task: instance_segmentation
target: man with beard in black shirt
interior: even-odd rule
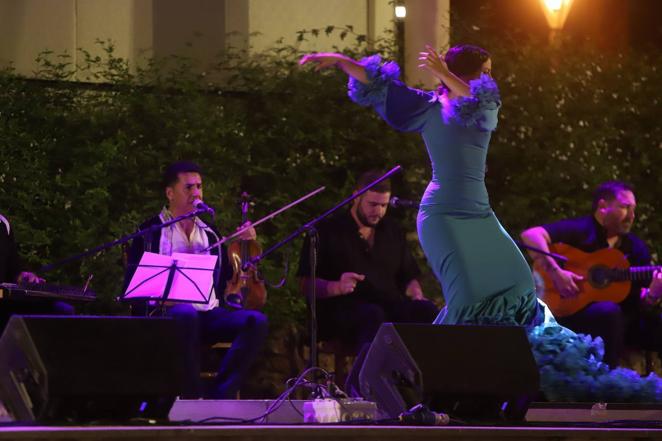
[[[351,207],[320,223],[317,259],[316,288],[319,335],[322,340],[337,339],[359,350],[364,345],[371,342],[382,322],[408,322],[431,323],[438,313],[436,306],[424,296],[421,286],[417,279],[421,272],[408,247],[405,234],[393,219],[385,217],[391,194],[389,181],[383,181],[354,200]],[[311,287],[309,254],[311,242],[306,238],[301,254],[298,275],[301,279],[304,292],[309,293]],[[356,189],[361,189],[381,176],[380,172],[367,172],[359,178]]]

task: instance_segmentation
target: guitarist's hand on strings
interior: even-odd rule
[[[649,287],[646,292],[646,298],[649,303],[656,304],[662,300],[662,270],[656,270],[653,274],[651,283]]]
[[[578,295],[580,290],[577,283],[583,280],[583,277],[570,271],[567,271],[559,267],[555,267],[551,272],[553,282],[556,289],[562,298],[575,297]]]

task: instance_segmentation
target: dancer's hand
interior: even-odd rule
[[[332,295],[337,295],[335,296],[350,294],[355,290],[357,283],[365,279],[365,275],[360,274],[352,272],[344,272],[338,281],[329,283],[331,285],[328,289]]]
[[[442,81],[449,71],[447,65],[440,54],[433,48],[429,45],[425,45],[426,51],[419,52],[419,61],[421,62],[418,67],[428,71]]]
[[[339,53],[312,53],[303,56],[298,63],[301,65],[312,63],[316,64],[315,70],[318,71],[332,67],[337,67],[351,77],[362,83],[367,84],[369,81],[364,66],[351,58]]]
[[[318,71],[332,67],[336,66],[339,60],[338,54],[330,53],[311,53],[303,56],[299,61],[299,65],[304,65],[308,63],[316,63],[315,70]]]
[[[552,270],[552,278],[554,286],[562,298],[576,297],[579,293],[579,289],[577,282],[583,281],[583,277],[570,271],[563,270],[562,268]]]

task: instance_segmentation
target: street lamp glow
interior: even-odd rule
[[[406,7],[403,5],[398,5],[400,6],[395,6],[395,16],[398,18],[405,18],[406,16]]]
[[[541,4],[550,29],[554,31],[562,29],[566,20],[573,2],[573,0],[541,0],[540,3]]]
[[[563,4],[563,0],[544,0],[544,3],[547,8],[552,11],[558,11],[562,8]]]

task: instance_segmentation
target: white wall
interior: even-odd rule
[[[353,0],[329,0],[321,1],[299,0],[250,0],[249,13],[250,31],[260,33],[250,37],[250,44],[257,51],[271,46],[277,38],[284,37],[286,43],[294,44],[296,40],[296,32],[303,29],[323,28],[329,25],[339,26],[352,25],[357,34],[368,34],[368,2]],[[301,47],[307,50],[331,50],[334,44],[341,47],[345,45],[339,37],[339,33],[335,32],[328,37],[323,33],[317,38],[310,38],[308,42],[303,43]]]
[[[450,0],[406,0],[407,14],[405,21],[405,68],[407,83],[412,84],[422,84],[428,88],[434,88],[439,82],[428,73],[418,68],[418,56],[420,51],[424,50],[426,43],[439,50],[444,50],[448,49],[450,20],[449,14]]]
[[[149,56],[152,46],[152,0],[0,0],[0,65],[5,66],[12,63],[19,73],[30,75],[36,67],[34,60],[41,51],[50,50],[57,54],[65,52],[71,56],[71,61],[76,62],[78,58],[77,48],[84,48],[98,54],[98,46],[94,43],[96,39],[112,39],[118,56],[131,59],[146,50]]]
[[[77,15],[76,28],[76,47],[85,49],[98,54],[98,45],[94,44],[97,39],[106,40],[112,40],[117,55],[128,59],[136,59],[143,55],[151,56],[153,49],[153,31],[152,0],[76,0],[76,11]]]
[[[383,35],[386,30],[393,29],[393,6],[389,0],[0,0],[0,67],[13,63],[19,73],[30,75],[35,69],[34,60],[38,53],[47,49],[59,54],[65,51],[76,60],[78,47],[99,54],[95,39],[112,40],[115,47],[115,55],[129,59],[133,64],[151,55],[186,54],[207,62],[228,44],[244,46],[250,45],[254,51],[264,50],[283,36],[285,44],[298,44],[302,50],[326,51],[346,44],[335,31],[329,38],[323,34],[299,45],[296,41],[296,32],[303,29],[322,29],[329,25],[341,26],[352,25],[356,33],[373,38]],[[448,0],[405,0],[409,11],[405,24],[406,57],[416,63],[411,53],[418,51],[424,42],[432,42],[438,46],[447,39],[446,28],[439,21],[448,19]],[[409,74],[413,67],[406,65],[407,76],[419,80],[417,73]],[[242,37],[229,38],[227,32],[238,32]],[[350,36],[346,42],[353,44],[355,40]]]
[[[66,50],[69,54],[73,54],[76,40],[76,15],[75,10],[76,0],[58,0],[51,2],[32,0],[0,0],[0,63],[5,66],[12,62],[19,72],[30,73],[35,68],[34,59],[41,51],[48,50],[60,53]]]

